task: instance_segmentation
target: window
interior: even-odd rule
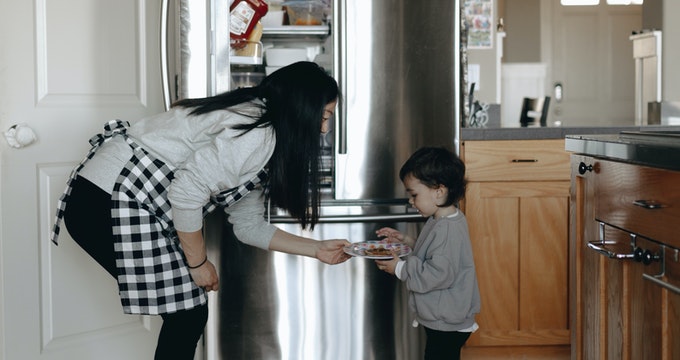
[[[597,5],[599,4],[599,0],[561,0],[561,5],[566,6],[584,6]]]
[[[561,5],[566,6],[586,6],[599,5],[600,0],[561,0]],[[643,4],[643,0],[606,0],[607,5],[639,5]]]
[[[607,4],[610,5],[639,5],[643,4],[643,0],[607,0]]]

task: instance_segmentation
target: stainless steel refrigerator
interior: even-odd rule
[[[446,146],[457,151],[463,107],[462,83],[460,0],[334,0],[325,23],[318,26],[283,26],[263,29],[263,46],[309,43],[317,50],[313,57],[339,81],[342,94],[332,131],[319,139],[324,150],[323,169],[326,173],[321,221],[312,232],[304,231],[281,211],[269,209],[267,216],[272,223],[287,231],[318,239],[343,238],[356,242],[375,239],[375,229],[390,225],[416,237],[424,219],[409,207],[398,173],[400,166],[421,145]],[[399,280],[377,269],[372,259],[354,258],[340,265],[330,266],[313,259],[265,251],[244,245],[235,239],[223,213],[214,213],[207,219],[205,229],[211,260],[219,266],[220,291],[210,294],[210,317],[204,338],[203,357],[209,359],[414,359],[423,357],[424,339],[422,328],[413,328],[407,306],[407,290]],[[165,0],[162,24],[165,60],[163,64],[167,103],[179,98],[213,94],[228,90],[234,73],[240,71],[262,71],[267,62],[242,65],[230,62],[228,38],[228,0]]]

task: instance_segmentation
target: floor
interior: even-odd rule
[[[460,357],[465,360],[553,360],[570,360],[570,346],[547,346],[519,347],[509,346],[507,347],[482,347],[464,348]]]

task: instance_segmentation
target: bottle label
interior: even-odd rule
[[[247,4],[249,3],[243,1],[238,4],[234,8],[231,12],[230,22],[229,26],[231,34],[239,35],[243,35],[247,30],[250,23],[255,15],[256,11]]]

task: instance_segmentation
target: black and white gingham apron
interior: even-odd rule
[[[112,195],[112,220],[119,290],[124,313],[155,315],[189,309],[206,303],[207,299],[204,289],[198,287],[191,279],[172,221],[170,207],[167,197],[167,190],[174,175],[174,169],[147,152],[125,134],[128,123],[118,120],[111,120],[105,126],[105,132],[90,139],[92,148],[86,157],[73,171],[58,205],[57,216],[51,240],[56,244],[62,218],[71,190],[71,184],[86,162],[91,159],[98,147],[116,135],[122,135],[133,150],[133,155],[117,178]],[[264,168],[252,179],[241,186],[223,191],[211,197],[211,201],[203,207],[204,216],[218,207],[227,207],[235,203],[267,178]]]

